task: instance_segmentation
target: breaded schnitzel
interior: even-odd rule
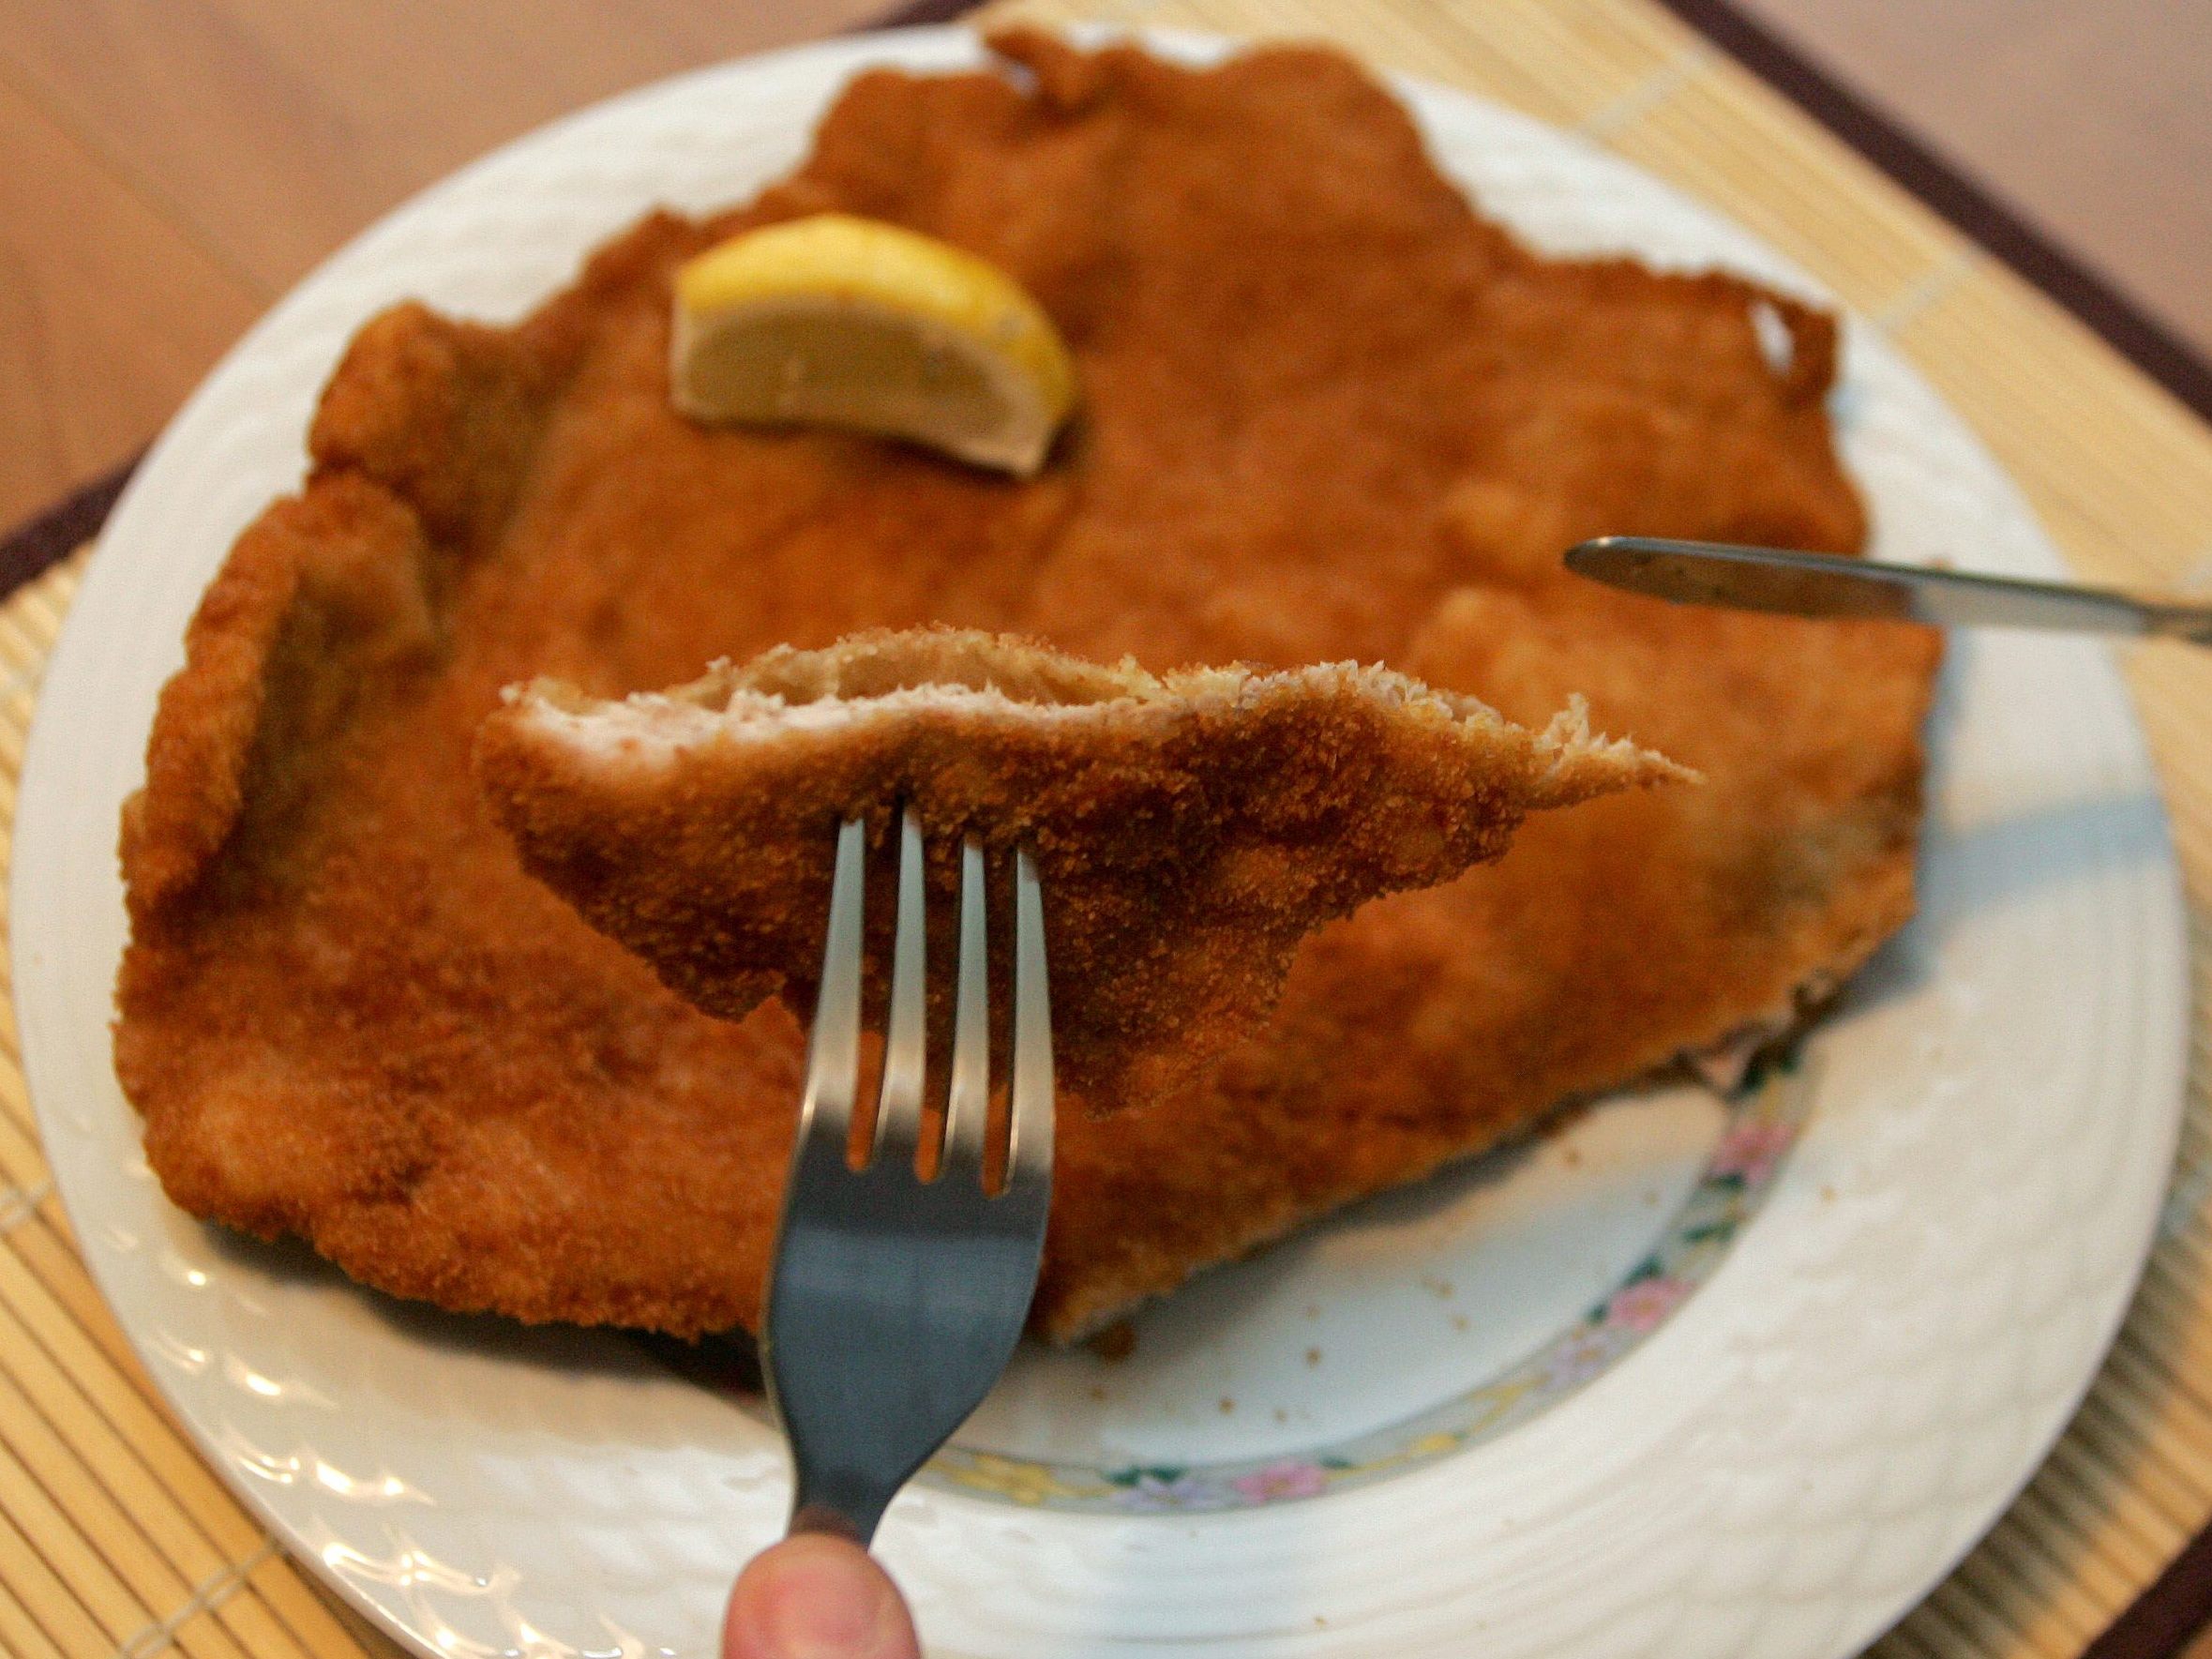
[[[506,684],[547,674],[604,697],[681,682],[715,659],[932,622],[1025,633],[1093,661],[1385,662],[1537,720],[1587,681],[1600,727],[1658,745],[1709,780],[1541,815],[1506,859],[1439,888],[1381,899],[1305,942],[1269,1027],[1181,1099],[1105,1120],[1064,1114],[1038,1327],[1063,1337],[1323,1211],[1496,1143],[1561,1100],[1620,1085],[1846,973],[1907,914],[1934,637],[1904,628],[1700,613],[1573,584],[1554,571],[1561,547],[1605,531],[1857,550],[1865,522],[1829,443],[1832,321],[1736,278],[1539,258],[1477,214],[1431,164],[1405,111],[1345,58],[1322,50],[1260,50],[1203,72],[1019,34],[998,42],[1031,74],[864,75],[837,100],[799,173],[745,208],[700,222],[655,214],[594,254],[575,285],[512,329],[457,323],[406,305],[367,324],[329,385],[310,435],[311,476],[244,534],[202,605],[161,706],[123,839],[133,933],[120,980],[116,1063],[167,1191],[190,1212],[263,1234],[297,1233],[365,1283],[452,1307],[693,1333],[756,1321],[798,1092],[802,1032],[779,1001],[733,1024],[701,1016],[528,875],[475,793],[469,749]],[[1076,425],[1037,479],[1016,484],[874,439],[697,428],[668,402],[669,272],[679,260],[750,225],[832,208],[887,219],[983,253],[1036,294],[1073,349],[1083,397]]]
[[[525,867],[707,1013],[741,1019],[771,994],[811,1008],[820,958],[835,826],[864,817],[880,835],[903,805],[929,838],[936,958],[949,961],[960,839],[974,837],[990,855],[1030,846],[1044,885],[1052,975],[1055,1070],[1061,1095],[1101,1113],[1158,1103],[1202,1085],[1211,1063],[1265,1021],[1300,940],[1381,894],[1436,885],[1501,855],[1527,813],[1684,776],[1656,754],[1590,736],[1576,705],[1538,731],[1503,720],[1474,698],[1437,693],[1388,670],[1339,664],[1270,672],[1237,667],[1151,674],[1130,660],[1113,669],[977,629],[862,633],[821,651],[778,648],[668,692],[595,701],[555,681],[523,686],[480,731],[475,762],[495,815],[514,837]]]

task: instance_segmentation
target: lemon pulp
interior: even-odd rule
[[[1005,272],[963,249],[885,222],[827,213],[741,234],[687,262],[675,273],[670,394],[680,411],[700,420],[829,426],[912,440],[974,463],[1029,476],[1040,467],[1075,400],[1075,376],[1066,348],[1041,306]]]

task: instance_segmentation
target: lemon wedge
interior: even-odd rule
[[[909,439],[973,463],[1026,476],[1037,472],[1074,400],[1075,378],[1067,350],[1042,307],[1004,271],[967,251],[886,222],[826,213],[741,234],[684,264],[674,275],[671,397],[682,413],[700,420],[828,426]]]

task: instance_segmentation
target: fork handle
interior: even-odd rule
[[[851,1479],[810,1477],[804,1466],[798,1470],[793,1507],[786,1535],[828,1534],[846,1538],[866,1548],[895,1491],[862,1490],[862,1483]]]
[[[787,1529],[787,1537],[813,1534],[832,1535],[861,1544],[865,1547],[869,1541],[869,1535],[864,1534],[851,1519],[835,1508],[820,1501],[796,1506]]]

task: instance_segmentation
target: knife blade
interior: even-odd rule
[[[2095,632],[2133,636],[2162,635],[2212,644],[2212,608],[2178,605],[2079,585],[1983,576],[1776,549],[1637,536],[1608,536],[1580,543],[1565,554],[1566,568],[1616,587],[1671,601],[1812,617],[1898,619],[1939,626],[1986,626]]]

